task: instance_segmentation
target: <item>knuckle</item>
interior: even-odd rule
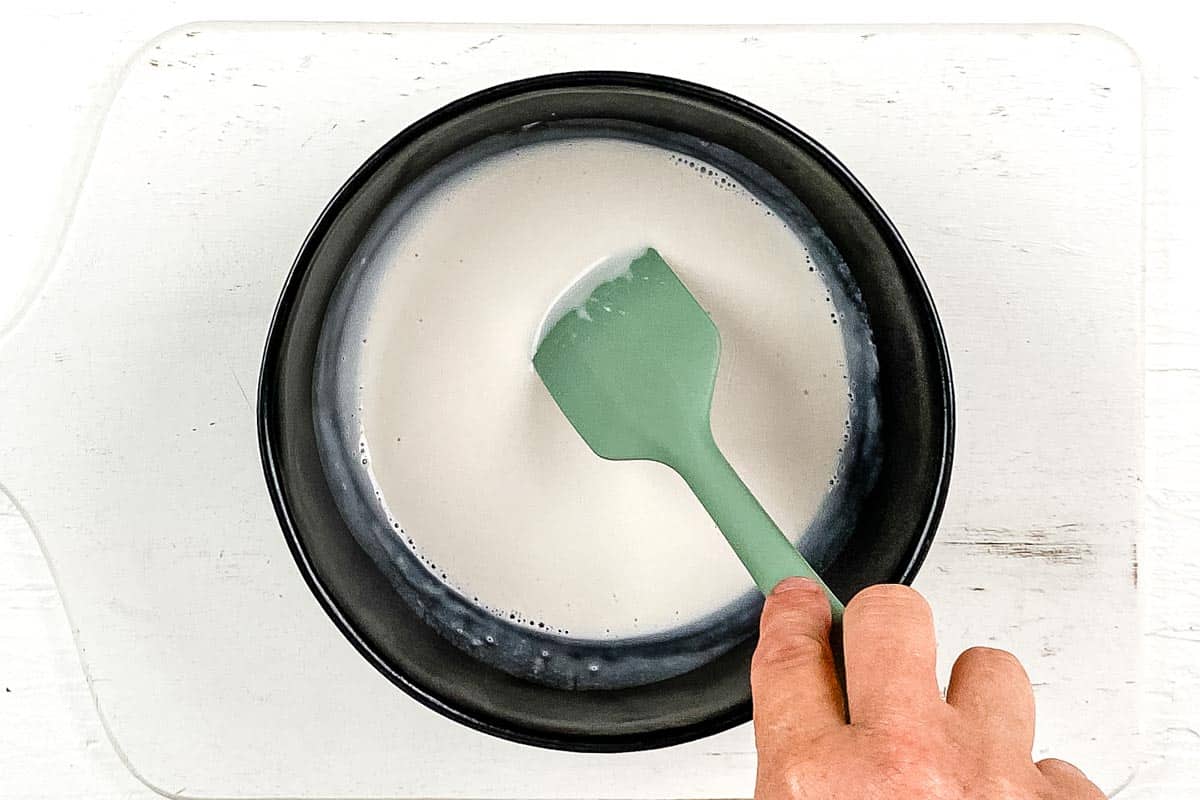
[[[756,673],[772,672],[778,669],[809,663],[824,658],[828,648],[825,643],[807,634],[798,632],[785,637],[773,637],[769,639],[760,639],[752,657],[751,666],[752,676]]]
[[[944,776],[955,762],[955,744],[938,726],[911,720],[891,722],[874,728],[868,735],[873,742],[873,749],[881,767],[889,774],[905,780],[915,780],[921,783]]]
[[[803,636],[814,637],[827,635],[830,627],[831,619],[829,612],[825,611],[823,615],[819,609],[786,608],[782,609],[777,608],[768,613],[764,613],[759,622],[759,633],[761,638],[771,642],[778,639],[787,640]]]
[[[755,798],[775,797],[784,798],[805,798],[811,790],[814,783],[819,784],[826,778],[820,766],[797,757],[780,758],[769,765],[760,765],[757,778]]]
[[[788,790],[791,797],[804,797],[803,793],[808,791],[812,784],[815,776],[813,766],[803,761],[793,759],[786,763],[781,770],[779,775],[780,781]]]

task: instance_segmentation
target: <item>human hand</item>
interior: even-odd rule
[[[842,626],[849,716],[835,670],[829,638],[831,615],[823,590],[812,581],[794,578],[783,581],[766,600],[751,671],[758,764],[755,800],[1102,800],[1105,795],[1074,766],[1053,758],[1033,763],[1034,699],[1029,679],[1017,659],[1005,651],[975,647],[963,653],[954,665],[945,700],[940,693],[935,672],[936,649],[931,609],[918,592],[901,585],[876,585],[861,591],[847,606]]]

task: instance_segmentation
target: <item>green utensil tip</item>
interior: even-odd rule
[[[535,369],[567,419],[596,454],[610,460],[652,460],[669,466],[685,480],[765,595],[786,577],[801,576],[815,580],[826,590],[836,623],[840,621],[844,606],[771,519],[720,451],[711,433],[710,410],[720,354],[720,335],[714,323],[658,252],[651,248],[632,260],[627,270],[598,285],[582,304],[566,310],[541,340],[533,359]]]

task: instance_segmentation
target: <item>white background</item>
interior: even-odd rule
[[[653,10],[634,3],[607,2],[602,10],[588,11],[545,2],[502,8],[480,3],[439,4],[435,7],[342,2],[329,12],[311,3],[289,3],[285,9],[255,2],[115,2],[86,11],[48,2],[12,17],[0,31],[0,72],[7,108],[1,132],[0,171],[6,182],[0,217],[0,327],[32,287],[25,282],[52,260],[94,137],[125,61],[139,45],[168,27],[199,19],[354,19],[424,21],[669,22],[677,23],[1046,21],[1097,24],[1124,38],[1141,58],[1146,82],[1147,160],[1147,522],[1140,567],[1143,595],[1143,766],[1121,797],[1190,797],[1200,790],[1200,537],[1195,536],[1200,517],[1200,424],[1195,420],[1200,395],[1200,266],[1193,184],[1200,176],[1194,145],[1200,138],[1200,59],[1196,58],[1192,24],[1155,2],[1107,9],[1084,3],[1007,3],[1003,9],[970,12],[948,3],[864,4],[859,9],[771,9],[767,4],[739,3],[736,11],[703,11],[672,3]],[[37,545],[11,508],[0,507],[0,797],[152,797],[121,765],[99,727],[57,595]]]

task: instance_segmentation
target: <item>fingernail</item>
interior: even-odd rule
[[[810,591],[815,587],[819,587],[815,580],[803,577],[789,577],[780,581],[773,590],[771,594],[781,594],[792,591],[803,590]]]

